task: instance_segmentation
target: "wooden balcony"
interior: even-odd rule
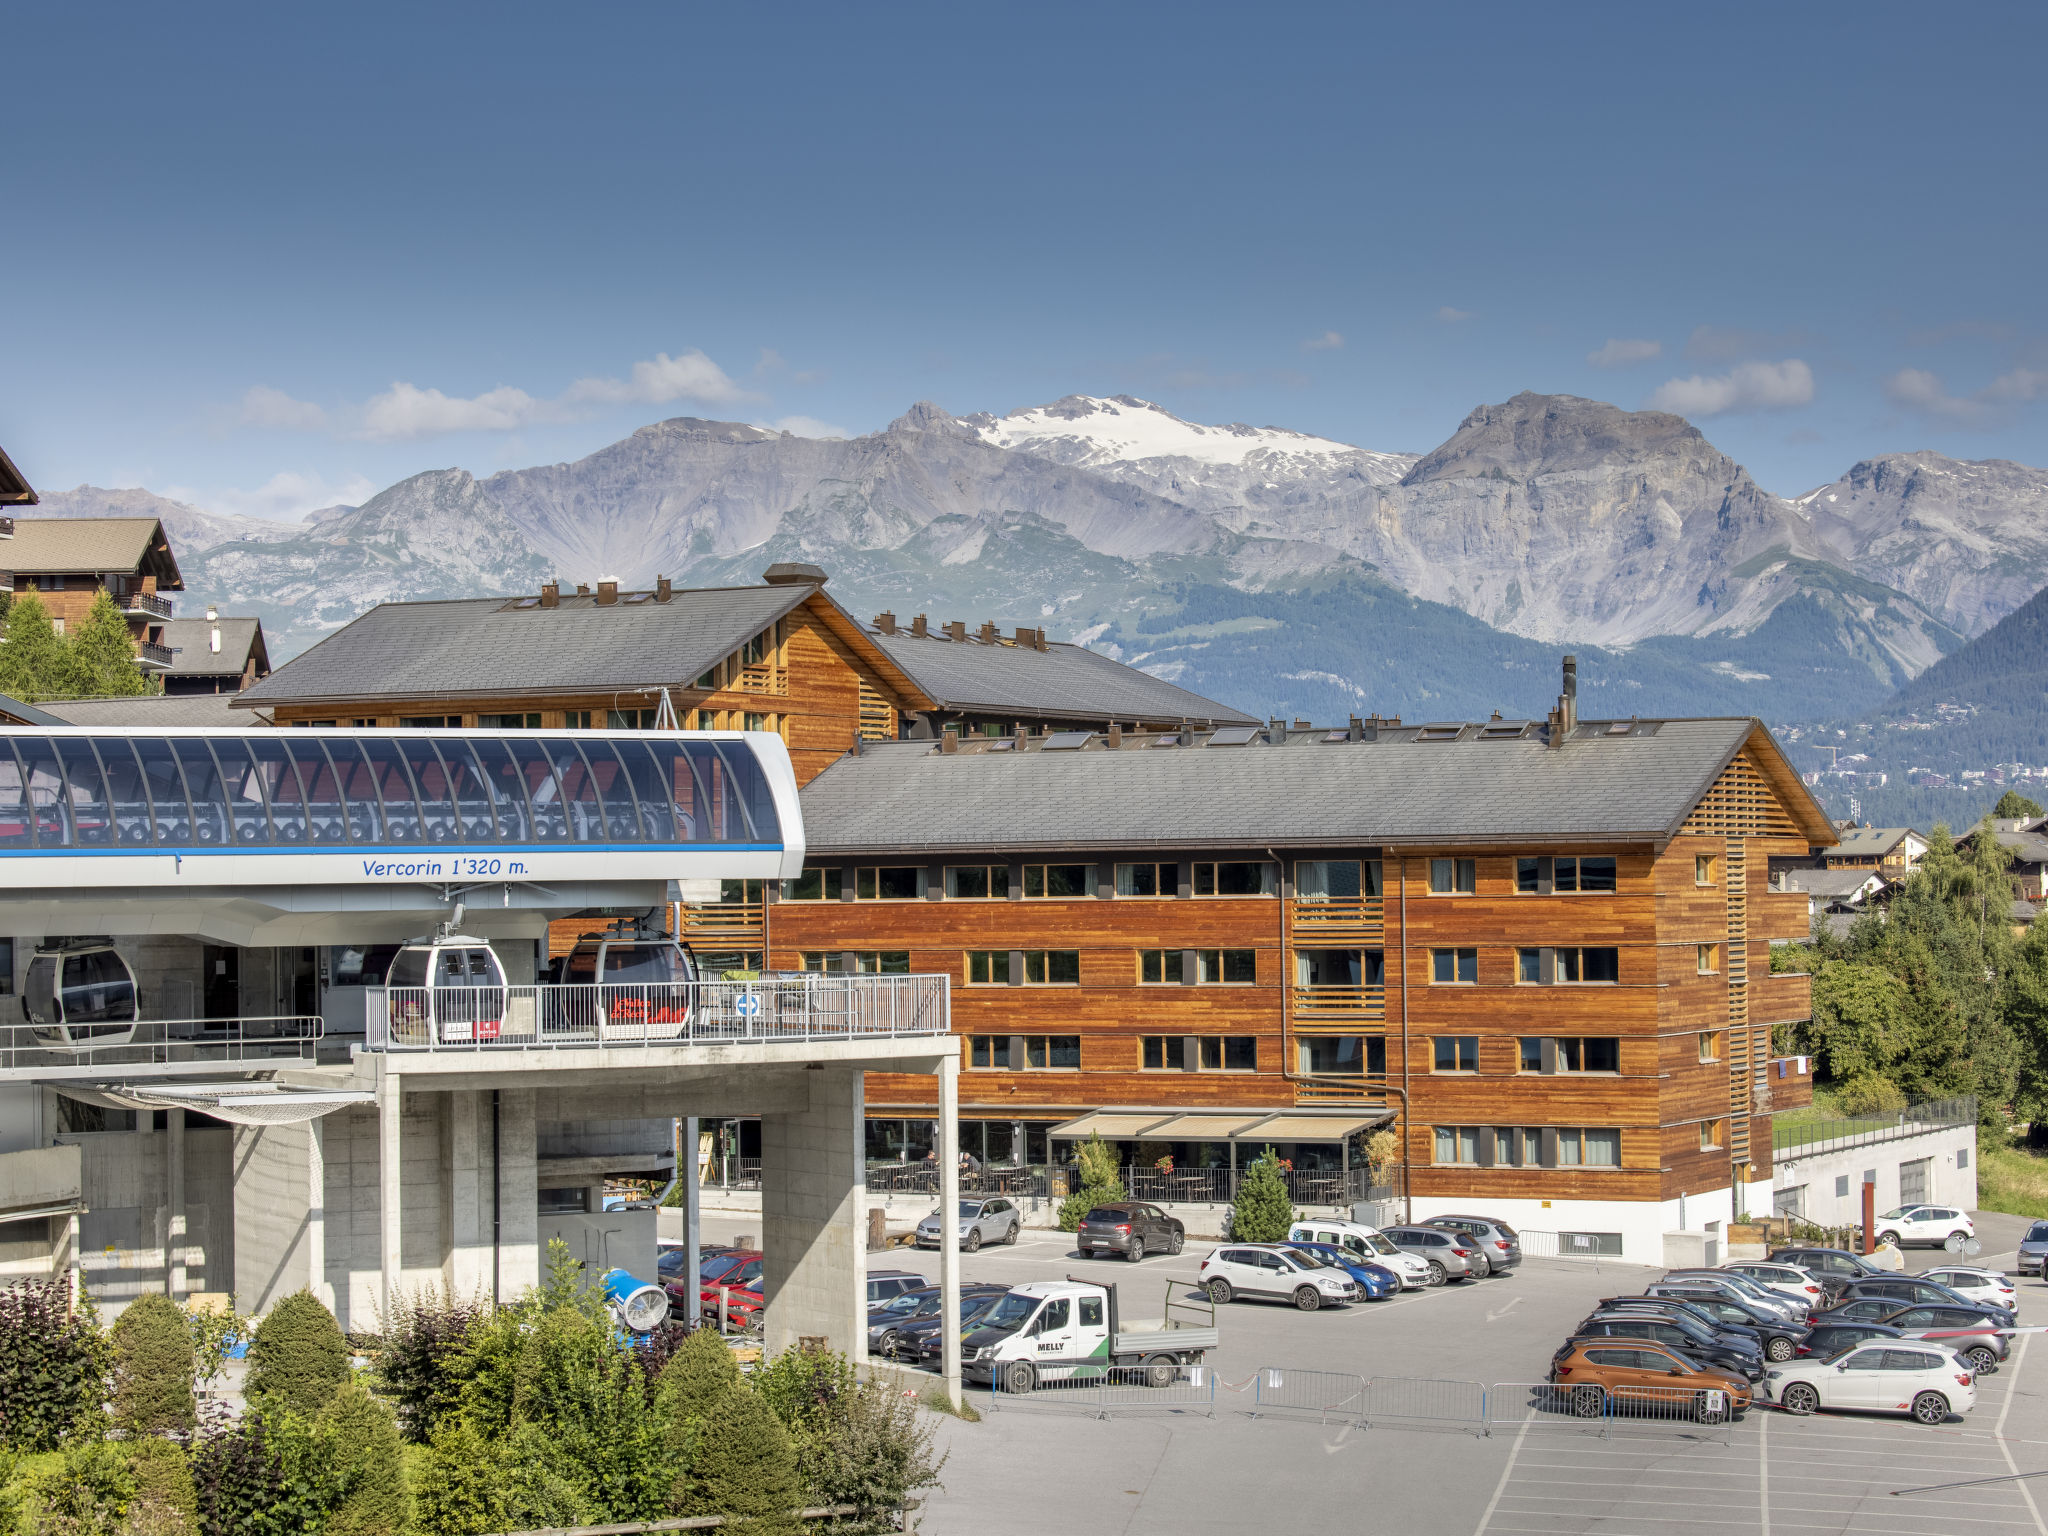
[[[729,902],[725,903],[685,904],[682,908],[682,937],[685,943],[695,946],[718,947],[759,947],[765,932],[764,908],[761,902]]]
[[[788,690],[788,672],[784,667],[763,663],[741,668],[728,686],[732,692],[760,695],[785,695]]]
[[[1371,1074],[1348,1082],[1325,1077],[1309,1081],[1298,1081],[1294,1083],[1296,1105],[1365,1108],[1382,1108],[1387,1100],[1383,1077]]]
[[[1811,977],[1805,974],[1781,973],[1759,977],[1748,988],[1748,1014],[1751,1025],[1766,1025],[1801,1022],[1811,1017]]]
[[[1297,898],[1288,903],[1288,916],[1291,932],[1300,942],[1381,942],[1384,937],[1384,904],[1380,898],[1343,898],[1333,899]]]
[[[1293,1019],[1304,1022],[1319,1020],[1348,1023],[1383,1020],[1385,1016],[1384,986],[1319,986],[1297,985],[1293,989],[1291,1008]]]

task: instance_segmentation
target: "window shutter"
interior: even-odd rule
[[[852,866],[844,866],[839,870],[840,884],[840,900],[848,902],[855,900],[856,886],[856,868]]]
[[[1540,1164],[1546,1168],[1554,1168],[1558,1166],[1558,1131],[1554,1128],[1544,1128],[1541,1133],[1541,1143]],[[1546,1041],[1547,1046],[1554,1046],[1553,1042]]]
[[[1200,1037],[1190,1035],[1184,1037],[1183,1069],[1188,1072],[1199,1071]]]
[[[1023,950],[1012,950],[1010,954],[1009,971],[1009,985],[1020,986],[1024,983],[1024,974],[1025,966]]]
[[[1193,860],[1183,860],[1178,865],[1178,897],[1191,899],[1193,891]]]
[[[942,864],[935,863],[928,866],[925,875],[925,896],[928,901],[940,901],[944,895],[944,868]]]
[[[1555,1037],[1542,1037],[1540,1043],[1541,1072],[1545,1074],[1555,1074],[1558,1070],[1558,1059],[1557,1042]],[[1545,1137],[1546,1158],[1551,1156],[1555,1141],[1555,1132],[1547,1130],[1543,1133]]]
[[[1495,1164],[1498,1132],[1493,1127],[1481,1127],[1478,1133],[1477,1165],[1483,1168],[1492,1168]]]
[[[1198,951],[1191,949],[1181,950],[1181,985],[1193,985],[1197,983],[1199,966],[1198,959]]]
[[[1549,856],[1538,857],[1537,894],[1554,894],[1554,859]]]
[[[1556,952],[1554,948],[1546,946],[1539,950],[1539,972],[1541,983],[1547,985],[1554,984],[1556,980]]]
[[[1012,1070],[1023,1070],[1027,1064],[1027,1052],[1026,1037],[1013,1034],[1010,1038],[1010,1066]]]

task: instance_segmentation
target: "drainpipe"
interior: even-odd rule
[[[1402,1033],[1402,1081],[1403,1119],[1401,1135],[1401,1154],[1403,1174],[1404,1220],[1412,1221],[1412,1181],[1410,1172],[1409,1075],[1410,1050],[1409,1027],[1409,950],[1406,926],[1406,860],[1404,852],[1397,860],[1397,877],[1399,889],[1400,937],[1399,947]]]
[[[502,1181],[501,1154],[500,1090],[493,1089],[491,1095],[492,1191],[492,1232],[493,1248],[492,1297],[494,1309],[498,1304],[500,1292],[502,1212],[501,1205],[501,1185]]]

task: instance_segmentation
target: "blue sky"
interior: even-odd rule
[[[40,488],[139,484],[219,509],[290,515],[451,463],[479,472],[580,456],[646,422],[680,414],[868,432],[924,397],[960,413],[1035,405],[1068,393],[1137,393],[1192,419],[1286,425],[1374,448],[1426,450],[1475,405],[1531,388],[1681,409],[1773,491],[1799,493],[1873,453],[1916,448],[2048,465],[2048,300],[2043,300],[2044,130],[2037,77],[2048,21],[2040,6],[1064,6],[16,7],[1,112],[0,441]]]

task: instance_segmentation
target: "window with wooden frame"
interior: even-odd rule
[[[1698,974],[1705,975],[1717,974],[1720,969],[1720,946],[1716,943],[1702,943],[1697,945],[1696,968]]]
[[[1476,890],[1476,860],[1468,858],[1432,858],[1429,862],[1430,873],[1429,888],[1431,894],[1445,895],[1454,894],[1473,894]]]
[[[1256,1071],[1256,1040],[1250,1037],[1232,1036],[1211,1036],[1150,1035],[1142,1037],[1141,1052],[1142,1071]]]
[[[1477,983],[1477,948],[1440,948],[1431,950],[1432,972],[1432,985],[1467,985]]]
[[[1556,1042],[1557,1071],[1564,1073],[1618,1073],[1620,1069],[1619,1056],[1619,1039],[1615,1037],[1557,1037]]]
[[[1118,897],[1165,897],[1178,896],[1178,864],[1148,862],[1144,863],[1118,863],[1115,868],[1115,890]]]
[[[1345,1076],[1384,1075],[1386,1071],[1386,1041],[1383,1035],[1317,1035],[1297,1035],[1297,1071],[1304,1076]]]
[[[1227,862],[1201,862],[1193,865],[1193,894],[1198,897],[1267,896],[1277,894],[1274,866],[1265,862],[1231,861]]]
[[[1004,864],[948,867],[944,870],[944,890],[946,897],[953,899],[1006,899],[1009,894],[1009,868]]]
[[[1023,894],[1026,899],[1055,899],[1088,897],[1092,895],[1091,884],[1092,865],[1082,864],[1034,865],[1023,866]]]
[[[1717,1150],[1722,1146],[1721,1124],[1720,1120],[1707,1120],[1699,1123],[1698,1129],[1699,1143],[1699,1150],[1704,1151]]]
[[[1617,862],[1613,856],[1523,856],[1516,859],[1516,889],[1518,894],[1613,894],[1617,889]]]
[[[1011,952],[1007,950],[990,951],[968,951],[966,957],[965,974],[969,985],[1010,985]]]
[[[851,953],[854,963],[853,974],[908,974],[910,968],[908,951],[875,952],[871,951],[806,951],[801,953],[802,969],[808,972],[843,974],[846,956]]]
[[[1719,1031],[1701,1031],[1698,1036],[1698,1060],[1703,1063],[1719,1062],[1721,1053],[1721,1037]]]
[[[1479,1070],[1478,1051],[1478,1038],[1473,1036],[1436,1036],[1432,1038],[1433,1052],[1433,1071],[1439,1073],[1465,1072],[1474,1074]]]
[[[797,879],[781,881],[780,900],[785,901],[823,901],[838,897],[838,883],[835,870],[829,894],[825,868],[818,866],[806,866]]]
[[[1012,951],[967,951],[965,970],[969,984],[996,985],[1059,986],[1079,984],[1079,950],[1023,950],[1021,979],[1015,972]]]
[[[1613,1128],[1561,1128],[1557,1131],[1558,1149],[1557,1166],[1572,1167],[1620,1167],[1620,1131]]]
[[[1702,854],[1695,856],[1695,885],[1708,886],[1715,882],[1715,861],[1712,855]]]
[[[1078,1070],[1081,1065],[1080,1037],[1076,1035],[1054,1035],[1033,1034],[1020,1036],[1002,1035],[970,1035],[969,1066],[977,1068],[1005,1068],[1015,1070]]]
[[[855,899],[864,901],[875,900],[913,900],[923,897],[925,871],[922,866],[859,867],[855,873]]]
[[[1618,984],[1618,949],[1610,946],[1558,947],[1555,952],[1556,981],[1561,984]]]

